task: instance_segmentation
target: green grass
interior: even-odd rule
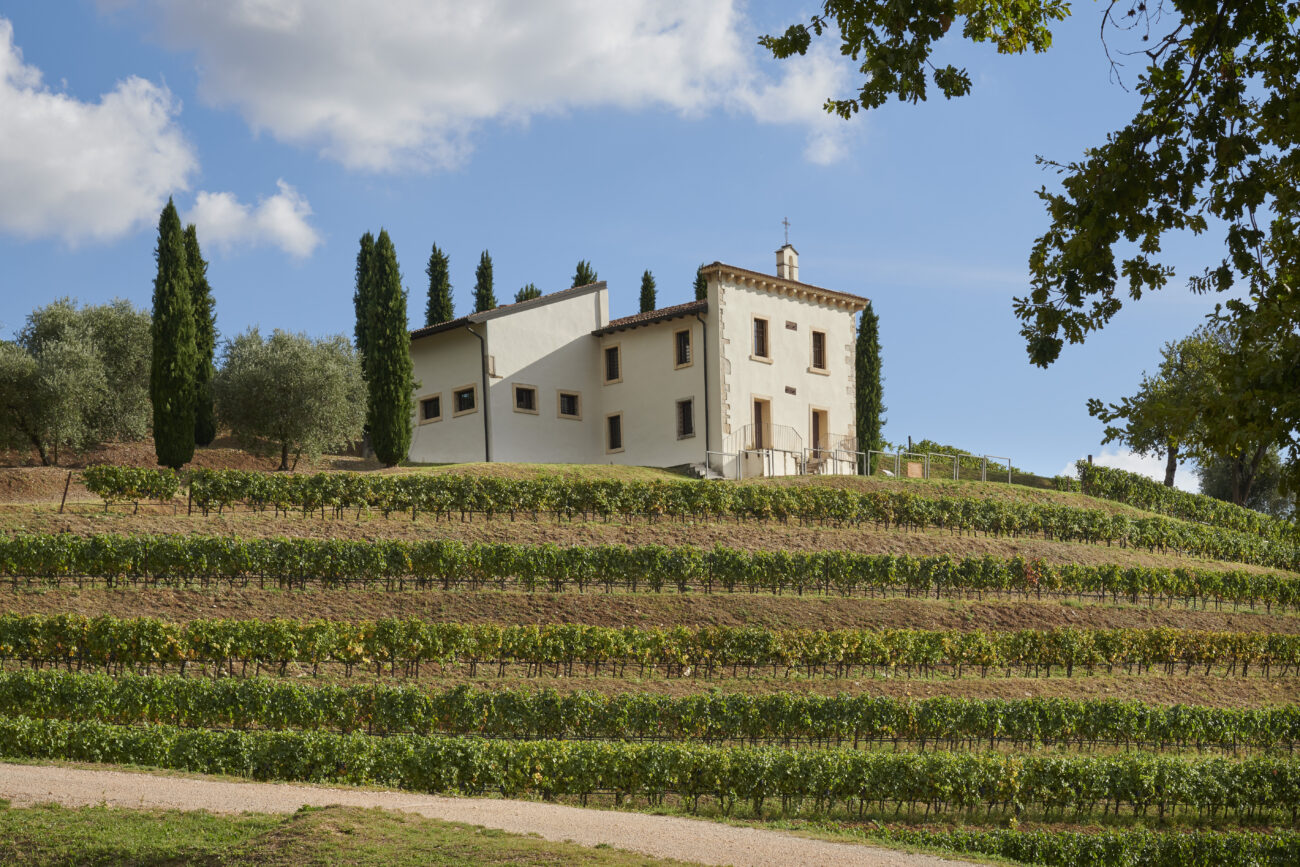
[[[306,808],[287,816],[257,814],[217,815],[204,812],[154,811],[101,807],[68,808],[46,805],[17,809],[0,805],[0,865],[206,865],[216,867],[327,865],[343,864],[382,867],[470,867],[474,865],[648,865],[677,864],[606,847],[589,848],[390,811],[344,807]]]
[[[685,476],[669,470],[651,467],[610,464],[556,464],[542,463],[473,462],[448,464],[404,464],[398,472],[406,471],[415,473],[468,475],[488,478],[527,479],[542,477],[555,477],[590,480],[606,479],[624,481],[682,480]]]

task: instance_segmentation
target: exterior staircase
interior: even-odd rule
[[[703,462],[687,465],[683,470],[687,473],[698,479],[721,480],[726,479],[723,475]]]

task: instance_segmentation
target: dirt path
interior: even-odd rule
[[[55,802],[66,806],[107,805],[127,808],[204,809],[213,812],[288,813],[304,805],[373,807],[417,813],[427,817],[484,826],[519,834],[536,834],[548,840],[573,842],[591,847],[602,844],[655,857],[678,859],[697,863],[761,867],[788,865],[871,865],[875,867],[937,867],[964,863],[929,856],[804,838],[768,830],[734,827],[701,820],[585,809],[552,804],[491,799],[448,798],[409,793],[174,777],[116,771],[0,763],[0,797],[10,799],[15,806]]]

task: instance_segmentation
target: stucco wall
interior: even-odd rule
[[[828,435],[854,435],[854,316],[846,310],[824,303],[719,280],[710,284],[711,310],[718,312],[718,337],[721,356],[721,428],[724,439],[752,423],[754,398],[771,400],[771,424],[788,426],[798,433],[802,447],[811,447],[812,408],[826,411]],[[767,317],[770,363],[751,358],[754,316]],[[826,332],[826,374],[816,373],[811,370],[813,330]],[[787,329],[787,321],[795,324],[795,330]]]
[[[480,344],[464,327],[412,341],[411,350],[415,381],[420,383],[416,390],[414,425],[409,456],[411,461],[432,463],[482,461],[484,454]],[[479,386],[475,412],[454,417],[452,390],[471,384]],[[420,399],[431,394],[441,394],[442,421],[420,423]]]
[[[837,447],[834,437],[854,435],[854,315],[831,301],[797,298],[715,274],[709,280],[707,329],[692,315],[594,337],[591,332],[608,323],[608,297],[603,287],[494,316],[473,326],[485,334],[495,370],[490,382],[492,459],[498,461],[605,463],[670,466],[703,462],[706,451],[736,450],[742,427],[751,423],[755,396],[771,401],[770,423],[794,429],[800,447],[811,447],[812,409],[825,410],[828,447]],[[454,417],[452,389],[481,381],[479,342],[462,327],[412,341],[418,398],[431,393],[442,394],[443,420],[415,426],[410,458],[429,462],[483,460],[483,395],[474,413]],[[751,358],[753,319],[757,315],[769,319],[769,362]],[[581,420],[563,418],[558,415],[558,389],[575,390],[581,394]],[[694,402],[694,436],[678,439],[676,402],[690,397]],[[605,385],[603,348],[618,345],[621,353],[621,381]],[[692,334],[691,364],[681,367],[674,364],[674,333],[685,328]],[[622,413],[623,450],[606,451],[607,416]],[[516,412],[514,385],[537,388],[537,413]],[[826,372],[812,371],[812,331],[826,333]],[[776,472],[798,470],[784,464]]]
[[[600,339],[601,382],[605,347],[619,346],[622,360],[622,382],[599,385],[602,400],[597,462],[653,466],[672,466],[703,462],[705,453],[704,384],[704,365],[701,349],[701,325],[693,315],[604,335]],[[676,402],[685,399],[694,400],[694,436],[677,438]],[[623,452],[606,453],[605,417],[622,412]],[[675,366],[674,334],[683,330],[691,331],[691,364],[679,368]]]
[[[590,333],[601,325],[605,292],[595,292],[487,321],[489,352],[494,356],[496,376],[491,379],[493,459],[498,461],[583,463],[597,460],[600,453],[599,380],[596,338]],[[558,415],[558,393],[559,389],[581,393],[581,420],[565,418]],[[537,388],[537,414],[515,411],[513,387],[516,383]]]

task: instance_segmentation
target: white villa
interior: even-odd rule
[[[625,464],[664,467],[695,467],[699,472],[728,478],[805,473],[851,473],[855,471],[855,315],[868,305],[865,298],[798,282],[798,252],[788,244],[777,251],[776,276],[716,263],[706,266],[707,298],[610,321],[605,282],[568,289],[412,331],[410,343],[417,389],[410,460],[417,462],[486,461]]]

